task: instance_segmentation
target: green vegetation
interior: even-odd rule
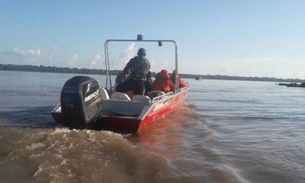
[[[39,65],[41,66],[27,65],[20,65],[4,64],[0,64],[0,70],[11,71],[19,71],[40,72],[61,73],[66,73],[87,74],[95,74],[104,75],[106,74],[106,70],[100,69],[87,69],[81,68],[83,69],[63,67],[45,66]],[[195,77],[202,77],[202,79],[206,79],[227,80],[237,80],[258,81],[263,81],[282,82],[305,82],[305,80],[299,79],[288,79],[269,77],[245,77],[237,76],[215,75],[202,75],[184,74],[180,74],[178,75],[182,78],[190,78],[195,79]],[[113,70],[109,73],[113,75],[118,75],[119,70]],[[153,77],[156,73],[152,73]]]
[[[42,72],[61,73],[71,73],[90,74],[106,74],[106,70],[90,69],[86,69],[70,68],[66,67],[64,68],[60,67],[48,66],[41,66],[43,65],[38,66],[28,65],[24,65],[0,64],[0,70],[13,71],[23,71],[38,72]]]

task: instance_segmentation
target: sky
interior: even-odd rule
[[[105,69],[104,42],[108,39],[135,39],[137,34],[142,34],[144,39],[167,39],[174,40],[178,43],[179,73],[189,74],[241,76],[256,77],[271,77],[305,79],[305,0],[249,0],[245,1],[235,0],[156,0],[152,1],[134,0],[63,0],[1,0],[0,5],[0,64],[42,65],[47,66]],[[153,43],[126,42],[122,43],[113,43],[109,45],[111,68],[116,69],[122,69],[129,59],[135,56],[138,48],[144,47],[147,53],[147,57],[151,63],[151,70],[157,72],[164,68],[170,71],[174,68],[174,47],[170,43],[160,47]]]

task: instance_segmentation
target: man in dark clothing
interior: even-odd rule
[[[127,75],[129,74],[129,78],[124,82],[120,83],[116,88],[116,91],[120,92],[133,91],[134,94],[140,95],[144,95],[145,89],[145,83],[147,79],[147,75],[150,69],[150,63],[146,57],[145,59],[146,53],[146,52],[144,48],[140,48],[137,53],[137,55],[128,62],[123,71],[124,74]]]
[[[151,76],[151,72],[149,71],[147,75],[147,79],[145,83],[145,95],[147,95],[151,90],[152,92],[152,86],[153,80]]]

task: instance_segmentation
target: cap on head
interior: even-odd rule
[[[140,48],[137,53],[138,56],[146,56],[146,50],[144,48]]]

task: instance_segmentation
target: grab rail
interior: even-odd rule
[[[177,43],[173,40],[143,40],[143,36],[139,34],[138,36],[137,34],[137,39],[110,39],[106,40],[104,44],[105,58],[106,76],[106,87],[108,90],[108,81],[109,83],[109,90],[111,93],[113,88],[111,80],[111,76],[109,72],[110,71],[109,54],[108,46],[109,42],[158,42],[158,46],[162,46],[162,42],[170,42],[174,44],[175,48],[175,71],[176,77],[175,88],[178,88],[178,51],[178,47]],[[177,93],[177,90],[175,90],[174,93]]]
[[[174,94],[173,92],[170,92],[166,93],[163,95],[158,96],[153,98],[152,101],[152,103],[159,100],[163,99],[163,98],[171,95],[175,95]]]

